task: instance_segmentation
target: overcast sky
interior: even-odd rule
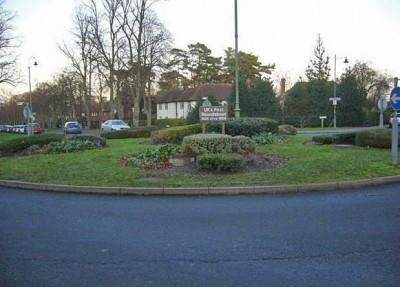
[[[318,34],[322,37],[326,51],[331,56],[332,70],[334,54],[338,57],[347,57],[352,65],[356,61],[367,61],[376,69],[394,76],[400,76],[400,13],[400,1],[396,0],[301,0],[238,0],[239,50],[257,55],[263,64],[276,63],[276,72],[279,76],[288,75],[292,82],[303,76],[308,63],[312,57]],[[72,23],[72,15],[79,0],[6,0],[6,8],[18,14],[15,24],[17,34],[22,36],[23,42],[20,53],[20,62],[23,73],[27,74],[29,59],[33,55],[40,65],[31,69],[32,83],[47,81],[65,65],[66,61],[56,46],[64,39],[68,39]],[[235,46],[234,29],[234,0],[162,0],[153,6],[161,20],[174,37],[175,41],[174,46],[183,49],[187,49],[187,45],[199,42],[205,44],[211,49],[214,56],[223,56],[226,48]],[[337,64],[338,75],[344,70],[345,66],[338,59]],[[18,90],[23,91],[28,89],[26,76],[25,83],[18,86]]]

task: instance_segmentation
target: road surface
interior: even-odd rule
[[[133,197],[97,195],[49,193],[5,188],[0,188],[0,286],[234,286],[399,286],[400,278],[400,184],[363,189],[342,191],[276,195],[201,197]]]

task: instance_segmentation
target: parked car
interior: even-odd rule
[[[37,123],[30,123],[32,124],[28,124],[27,128],[25,129],[28,130],[29,126],[32,126],[33,132],[33,134],[40,134],[44,132],[44,131],[41,126]]]
[[[80,134],[82,133],[82,129],[80,124],[78,123],[80,122],[73,121],[71,122],[66,122],[64,128],[64,133],[67,134]]]
[[[128,129],[131,127],[124,122],[125,121],[119,120],[106,120],[101,126],[101,130],[104,131],[112,131],[117,130]]]
[[[12,128],[12,132],[15,133],[22,133],[20,134],[26,133],[26,125],[14,125]]]
[[[394,115],[396,113],[392,113],[389,120],[389,128],[392,128],[392,124]],[[400,124],[400,112],[397,112],[398,127]]]

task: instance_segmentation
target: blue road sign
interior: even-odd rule
[[[400,108],[400,87],[395,87],[391,92],[390,98],[390,102],[393,109],[395,110],[399,110]]]

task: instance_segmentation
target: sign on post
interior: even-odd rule
[[[398,123],[397,112],[400,108],[400,87],[396,87],[391,91],[390,98],[390,102],[394,112],[392,124],[392,163],[393,165],[397,165],[398,157]]]
[[[224,135],[225,131],[225,121],[227,121],[228,117],[228,108],[225,106],[201,106],[199,109],[199,114],[200,122],[202,122],[203,130],[203,134],[205,131],[205,124],[208,122],[222,122],[222,132]]]

